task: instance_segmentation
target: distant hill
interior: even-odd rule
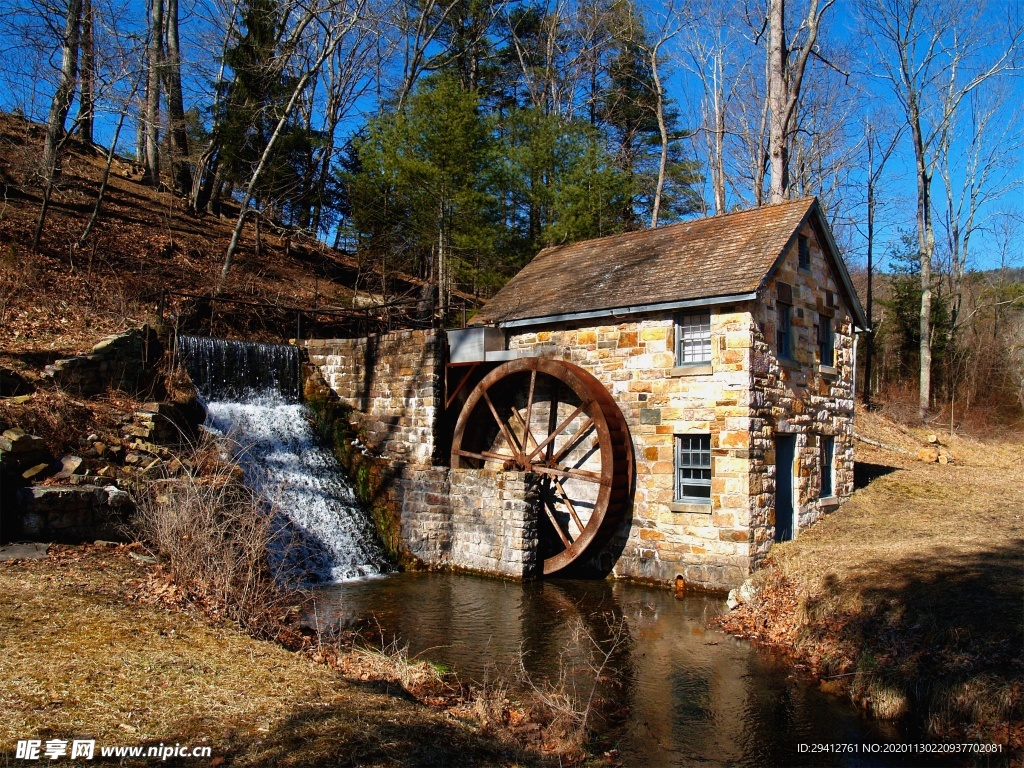
[[[95,205],[105,162],[105,151],[69,140],[38,253],[30,252],[42,198],[39,169],[45,127],[0,112],[0,306],[0,352],[84,352],[102,335],[155,319],[165,290],[165,319],[190,332],[277,342],[296,335],[298,320],[294,307],[334,310],[335,314],[303,314],[304,334],[338,335],[387,325],[386,313],[366,309],[399,299],[405,306],[391,310],[393,324],[403,325],[426,289],[423,281],[407,275],[389,274],[385,285],[376,269],[310,238],[264,225],[257,244],[255,227],[248,224],[224,290],[214,303],[201,299],[213,293],[238,209],[224,217],[188,215],[181,199],[142,185],[134,162],[116,157],[100,215],[83,249],[76,247]]]

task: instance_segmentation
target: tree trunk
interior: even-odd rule
[[[667,167],[669,140],[664,111],[664,95],[658,69],[658,49],[656,45],[650,53],[652,73],[655,89],[656,103],[655,107],[661,145],[657,181],[652,210],[651,228],[656,228],[658,223]]]
[[[919,386],[919,418],[926,418],[930,407],[931,389],[931,319],[932,297],[931,273],[934,238],[930,196],[931,172],[928,167],[918,102],[915,93],[911,91],[908,95],[908,114],[916,160],[917,202],[917,222],[920,268],[921,302],[919,318],[920,337],[919,356],[920,369]]]
[[[81,55],[81,81],[78,125],[80,138],[86,144],[91,146],[94,142],[94,124],[95,112],[94,97],[95,75],[95,51],[93,13],[92,0],[83,0],[82,12]]]
[[[187,198],[191,195],[191,175],[188,165],[189,148],[185,122],[181,78],[181,60],[179,36],[179,19],[178,0],[166,0],[167,52],[167,61],[164,69],[166,78],[168,120],[170,133],[172,173],[179,194]]]
[[[81,22],[82,0],[69,0],[66,15],[62,51],[61,80],[51,103],[44,146],[43,169],[45,189],[43,203],[33,240],[32,251],[36,250],[42,235],[49,201],[53,186],[58,150],[65,136],[65,123],[74,95],[78,73],[78,62]]]
[[[163,0],[151,0],[151,7],[147,70],[148,83],[147,90],[146,129],[146,161],[145,178],[152,187],[159,188],[160,180],[159,155],[159,106],[160,102],[163,40],[163,21],[164,9]]]
[[[862,391],[862,400],[865,405],[869,405],[871,397],[871,384],[874,336],[872,311],[873,307],[873,246],[875,202],[874,197],[874,190],[872,138],[869,133],[868,138],[868,171],[867,202],[867,272],[866,311],[868,324],[865,353],[864,384]]]
[[[722,81],[723,74],[722,53],[720,48],[715,55],[713,83],[713,97],[712,106],[714,114],[714,127],[712,133],[712,148],[711,167],[713,191],[716,215],[725,213],[726,205],[724,155],[725,115],[725,102],[724,85]]]
[[[769,74],[768,89],[769,111],[769,147],[770,163],[769,202],[774,203],[782,202],[786,198],[788,190],[788,170],[786,108],[789,98],[786,75],[787,59],[787,51],[785,37],[785,0],[769,0]]]

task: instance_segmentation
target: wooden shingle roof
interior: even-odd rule
[[[535,318],[549,318],[572,314],[618,310],[650,305],[755,293],[810,213],[819,209],[815,198],[806,198],[758,208],[544,249],[476,314],[472,324],[499,324]],[[835,249],[830,236],[825,236],[822,248]]]

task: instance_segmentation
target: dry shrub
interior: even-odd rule
[[[573,622],[569,636],[559,654],[558,672],[554,679],[535,680],[526,669],[524,660],[520,657],[520,678],[533,693],[541,713],[538,719],[548,721],[546,732],[546,748],[559,754],[560,758],[575,762],[585,757],[593,737],[603,728],[606,711],[602,688],[615,684],[624,672],[619,663],[630,637],[625,618],[619,615],[615,618],[605,617],[606,626],[598,628],[578,618]]]
[[[137,523],[142,534],[168,562],[173,580],[196,601],[212,602],[250,633],[259,637],[277,637],[281,628],[280,619],[298,599],[293,574],[284,572],[272,553],[277,548],[286,548],[286,529],[277,522],[268,503],[244,484],[242,468],[232,460],[222,441],[206,436],[190,459],[202,472],[152,480],[139,501]]]

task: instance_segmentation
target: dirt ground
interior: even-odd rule
[[[422,686],[415,670],[404,670],[405,681],[383,674],[379,660],[361,663],[358,653],[330,663],[315,663],[310,652],[292,652],[274,643],[254,640],[232,626],[186,610],[172,610],[145,596],[153,567],[133,561],[126,548],[108,549],[87,546],[55,548],[46,560],[0,563],[0,739],[0,754],[12,757],[18,739],[96,739],[98,746],[168,745],[211,746],[213,761],[180,760],[182,765],[365,766],[493,766],[557,764],[540,746],[493,731],[479,715],[480,701],[468,702],[452,687]],[[431,698],[439,690],[450,695]]]
[[[1024,439],[989,441],[939,434],[942,450],[952,452],[956,459],[948,465],[918,462],[912,455],[856,442],[856,495],[836,512],[804,532],[794,541],[774,547],[766,567],[753,578],[756,597],[724,618],[727,630],[786,650],[815,670],[827,690],[850,693],[862,706],[883,718],[915,717],[935,737],[965,737],[1024,747]],[[915,454],[925,442],[926,430],[905,428],[874,413],[857,413],[857,434]]]

